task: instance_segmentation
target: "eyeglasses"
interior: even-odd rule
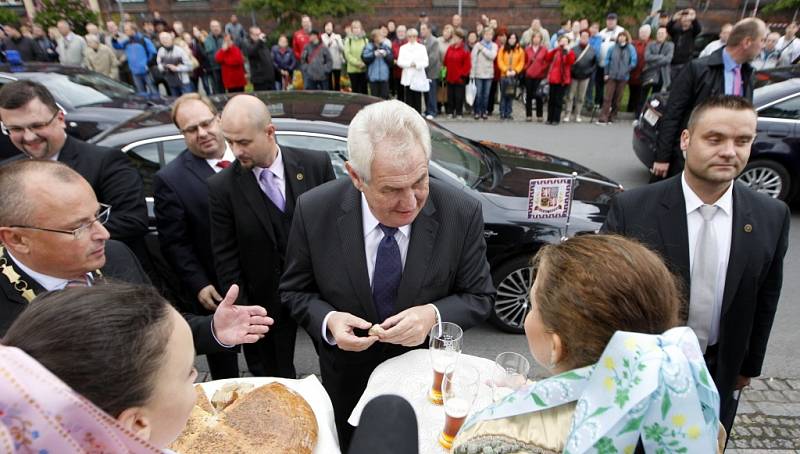
[[[214,116],[206,120],[200,122],[195,125],[189,126],[180,131],[184,134],[196,134],[201,126],[203,129],[208,130],[212,124],[216,121],[218,116],[214,114]]]
[[[12,225],[9,227],[18,228],[33,229],[42,231],[66,234],[72,235],[76,241],[81,238],[84,232],[88,231],[94,224],[98,222],[102,225],[105,225],[108,221],[110,217],[111,206],[106,204],[99,204],[100,208],[95,215],[94,219],[81,225],[75,229],[69,230],[54,229],[22,225]]]
[[[26,129],[30,130],[34,133],[40,133],[52,123],[60,112],[58,109],[53,115],[47,122],[43,122],[31,124],[27,126],[10,126],[5,124],[5,122],[0,122],[0,128],[5,135],[18,135],[23,134]]]

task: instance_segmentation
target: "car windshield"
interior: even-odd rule
[[[445,129],[429,123],[431,134],[432,158],[435,164],[448,171],[466,186],[473,186],[490,171],[485,155],[478,145]]]
[[[87,73],[63,74],[51,73],[47,74],[39,73],[31,73],[28,78],[45,84],[52,92],[56,93],[74,108],[110,102],[114,98],[126,98],[135,94],[135,90],[131,87],[107,77],[96,73]]]

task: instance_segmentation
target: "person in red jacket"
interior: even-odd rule
[[[646,49],[650,42],[651,28],[648,24],[640,26],[638,35],[639,39],[633,41],[637,56],[637,66],[631,71],[628,83],[630,96],[629,94],[628,110],[635,113],[635,119],[638,119],[643,107],[645,100],[643,94],[643,82],[641,79],[641,75],[646,62],[645,53]]]
[[[220,65],[221,69],[223,86],[227,92],[243,92],[247,83],[245,75],[244,58],[240,50],[234,43],[230,34],[226,34],[224,38],[223,45],[215,55],[215,59]]]
[[[526,93],[526,101],[525,105],[526,113],[526,121],[532,121],[532,105],[534,98],[536,102],[536,113],[538,122],[543,122],[543,99],[539,91],[541,82],[546,78],[549,64],[547,59],[548,53],[546,46],[543,42],[543,35],[537,31],[533,33],[530,44],[525,49],[525,53],[526,57],[525,66],[523,70]]]
[[[310,33],[312,29],[312,23],[310,17],[304,14],[301,18],[301,28],[294,32],[292,39],[292,47],[296,58],[299,62],[303,50],[310,41]]]
[[[462,118],[465,95],[465,85],[468,81],[471,69],[471,54],[467,49],[463,43],[464,33],[461,29],[455,29],[452,40],[452,44],[448,47],[444,57],[443,63],[446,68],[446,79],[448,86],[447,109],[450,113],[450,118]]]
[[[558,125],[560,121],[563,104],[563,98],[566,90],[571,82],[571,68],[575,61],[576,57],[573,51],[569,49],[569,39],[565,34],[558,39],[558,46],[548,52],[547,59],[550,64],[548,79],[550,86],[547,125]]]

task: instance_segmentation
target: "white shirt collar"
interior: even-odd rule
[[[366,198],[362,192],[361,197],[362,218],[363,226],[363,233],[365,237],[378,228],[379,221],[375,217],[371,211],[367,202]],[[399,227],[399,232],[408,238],[410,234],[411,224],[410,224]]]
[[[685,173],[682,173],[681,180],[682,188],[686,206],[686,213],[689,214],[693,212],[703,205],[706,205],[695,193],[688,184],[685,177]],[[730,186],[725,192],[713,205],[718,207],[724,211],[727,215],[732,216],[732,194],[733,182],[731,182]]]
[[[47,291],[61,290],[66,286],[69,281],[70,280],[46,275],[35,271],[31,269],[14,257],[10,250],[6,249],[6,251],[9,256],[19,268],[19,269],[32,278]]]
[[[233,163],[236,158],[226,141],[226,146],[225,151],[221,159],[206,159],[207,162],[212,169],[217,172],[222,170],[222,168],[216,166],[217,163],[224,160]]]
[[[253,167],[253,171],[257,181],[260,181],[260,177],[263,171],[269,171],[273,173],[277,180],[282,181],[284,180],[284,164],[282,158],[282,153],[279,147],[277,147],[277,154],[276,158],[270,166],[266,168],[258,167]]]

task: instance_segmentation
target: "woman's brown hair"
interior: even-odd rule
[[[589,235],[572,238],[560,244],[543,246],[531,262],[537,274],[534,310],[538,310],[546,329],[559,335],[562,341],[563,355],[559,365],[571,369],[590,365],[598,360],[613,334],[618,330],[654,334],[660,334],[677,325],[679,309],[682,297],[677,282],[658,255],[635,241],[614,235]]]

